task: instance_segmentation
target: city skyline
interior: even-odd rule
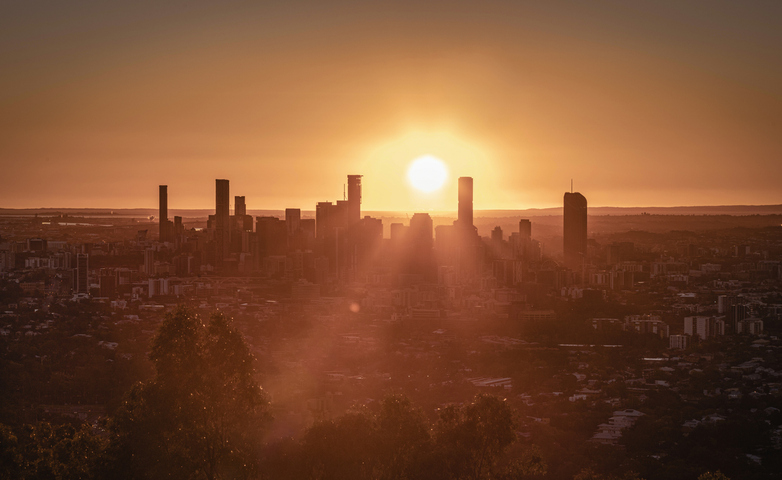
[[[390,5],[307,5],[303,8],[191,2],[186,6],[85,4],[81,9],[20,3],[7,7],[0,24],[3,37],[0,59],[8,67],[0,91],[0,164],[14,181],[3,186],[0,205],[9,208],[150,208],[144,184],[178,184],[176,208],[207,208],[211,202],[198,193],[215,178],[231,178],[253,203],[275,209],[341,197],[342,171],[362,172],[368,192],[363,201],[366,209],[390,211],[442,210],[456,192],[455,178],[468,175],[493,188],[474,205],[477,210],[555,207],[571,177],[581,191],[589,191],[591,206],[637,206],[782,204],[776,180],[782,172],[778,134],[782,97],[779,66],[782,41],[776,22],[782,7],[768,2],[746,9],[728,2],[711,2],[707,16],[697,6],[678,3],[563,5],[495,2],[480,6],[458,1],[443,9],[401,2]],[[448,168],[445,188],[428,194],[412,189],[404,174],[414,159],[428,155],[440,158]]]

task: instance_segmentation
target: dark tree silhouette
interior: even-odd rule
[[[446,408],[441,412],[435,435],[438,450],[448,458],[443,464],[449,471],[448,478],[480,479],[484,477],[494,466],[501,453],[515,440],[513,415],[511,409],[503,399],[489,395],[478,395],[472,403],[460,407],[452,406]]]
[[[258,476],[262,434],[270,419],[268,403],[262,390],[254,378],[253,357],[241,335],[222,314],[214,314],[206,325],[191,310],[180,308],[167,316],[154,341],[150,357],[154,364],[156,375],[150,382],[134,386],[111,423],[111,440],[105,466],[105,474],[115,478],[245,478]]]

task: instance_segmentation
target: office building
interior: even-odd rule
[[[326,236],[331,227],[332,202],[318,202],[316,205],[316,238],[319,241],[323,240]]]
[[[144,251],[144,271],[147,276],[151,276],[155,274],[154,266],[155,258],[155,249],[149,248]]]
[[[563,251],[566,266],[576,271],[580,271],[586,262],[587,248],[587,200],[583,195],[577,192],[566,192],[564,196],[564,218],[563,241]]]
[[[174,216],[174,236],[176,237],[180,237],[185,234],[184,233],[184,227],[182,221],[182,217],[180,216]]]
[[[89,265],[89,255],[80,253],[76,255],[75,293],[89,294],[89,277],[88,273]]]
[[[361,183],[362,175],[348,175],[347,202],[348,200],[348,226],[352,226],[358,223],[361,219],[362,184]]]
[[[235,196],[235,200],[234,207],[235,212],[234,213],[236,217],[238,217],[246,215],[246,209],[245,196]]]
[[[230,208],[229,201],[230,203],[229,181],[224,179],[216,179],[216,203],[215,220],[214,224],[215,228],[215,260],[218,265],[222,263],[230,254]]]
[[[531,241],[531,221],[528,219],[521,219],[519,222],[519,233],[522,241]]]
[[[720,336],[725,334],[725,323],[722,317],[696,316],[691,316],[684,319],[684,332],[686,335],[695,336],[703,340],[713,337]]]
[[[258,254],[261,258],[269,256],[278,256],[285,255],[287,250],[287,233],[286,224],[287,222],[276,217],[266,216],[261,216],[256,218],[256,234],[258,245]]]
[[[300,229],[301,215],[301,210],[297,208],[286,208],[285,211],[285,221],[287,229],[287,234],[289,239],[294,237]]]
[[[686,349],[689,345],[689,335],[671,335],[669,338],[669,348],[672,349],[682,349],[680,350]]]
[[[159,242],[168,242],[172,240],[173,231],[173,227],[171,223],[168,219],[167,196],[167,185],[159,185]]]
[[[436,279],[436,267],[433,248],[434,244],[433,231],[433,221],[428,213],[415,213],[412,217],[403,242],[407,245],[407,250],[406,258],[404,262],[404,269],[406,273],[423,275],[423,279],[432,280]]]
[[[458,180],[458,222],[461,227],[473,227],[473,177],[460,177]]]

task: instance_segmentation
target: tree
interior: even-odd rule
[[[730,478],[725,475],[718,470],[714,472],[708,472],[701,474],[698,478],[698,480],[730,480]]]
[[[9,427],[0,423],[0,478],[18,478],[20,475],[20,466],[22,462],[17,438]]]
[[[104,448],[105,441],[93,433],[89,424],[83,424],[78,429],[68,424],[54,426],[45,422],[32,425],[23,425],[16,436],[7,426],[0,426],[0,478],[10,478],[78,480],[87,480],[95,478],[95,468]]]
[[[258,474],[262,434],[270,419],[268,403],[262,390],[254,378],[253,357],[241,335],[222,314],[214,314],[207,325],[187,308],[181,307],[167,315],[154,340],[150,356],[155,368],[155,376],[150,382],[134,386],[110,424],[111,442],[105,468],[107,476],[118,478],[240,478]]]
[[[546,475],[548,471],[548,466],[541,453],[539,448],[534,445],[524,450],[520,458],[515,459],[499,471],[492,476],[496,480],[523,480]]]
[[[325,421],[317,423],[307,430],[302,442],[302,456],[307,466],[308,478],[323,479],[409,479],[418,468],[421,457],[431,449],[431,438],[424,415],[405,396],[392,395],[385,398],[381,404],[379,413],[375,416],[364,410],[353,411],[334,421]]]
[[[393,395],[384,398],[377,421],[378,426],[380,473],[379,478],[392,479],[400,479],[409,478],[417,468],[422,456],[430,450],[431,438],[426,421],[420,410],[414,407],[408,398],[400,395]]]
[[[301,443],[301,455],[306,471],[303,477],[324,480],[336,479],[353,480],[371,478],[377,461],[377,443],[378,439],[375,419],[366,412],[349,412],[335,421],[320,421],[308,429]],[[295,472],[285,472],[288,478],[295,476]]]
[[[446,458],[443,466],[449,471],[447,477],[454,478],[480,479],[493,468],[499,456],[515,439],[512,410],[504,400],[490,395],[478,395],[472,403],[460,407],[450,406],[441,411],[435,434],[437,448]]]

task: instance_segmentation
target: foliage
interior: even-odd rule
[[[105,440],[94,434],[90,425],[84,424],[78,429],[70,425],[53,426],[45,421],[34,425],[24,425],[16,435],[9,427],[0,424],[0,478],[36,479],[85,480],[95,478],[96,465],[105,446]]]
[[[206,325],[188,309],[180,308],[167,316],[154,341],[150,356],[156,371],[155,377],[146,384],[138,384],[129,392],[124,403],[111,422],[111,446],[103,468],[106,475],[115,478],[173,477],[180,478],[231,478],[257,475],[262,435],[270,418],[264,393],[254,378],[253,357],[242,337],[221,314],[214,314]]]
[[[435,434],[437,446],[440,452],[448,458],[444,466],[452,478],[480,479],[486,472],[491,470],[499,456],[515,439],[512,411],[505,401],[497,397],[488,395],[479,395],[473,403],[461,407],[449,406],[441,411]]]
[[[698,480],[730,480],[730,478],[725,475],[718,470],[714,472],[708,472],[704,473],[698,477]]]
[[[538,450],[531,448],[518,458],[508,461],[500,468],[498,461],[515,438],[512,411],[504,400],[488,395],[479,395],[472,403],[441,409],[439,420],[432,430],[421,411],[404,396],[392,394],[383,400],[376,415],[365,409],[353,411],[337,419],[319,422],[308,429],[299,445],[298,452],[294,453],[289,446],[276,446],[266,460],[268,478],[353,479],[439,479],[463,478],[467,479],[492,478],[499,480],[519,479],[546,474],[546,464]]]

